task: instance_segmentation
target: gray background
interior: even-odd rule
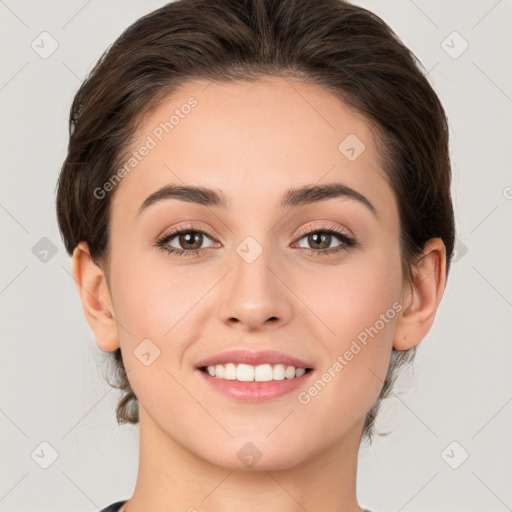
[[[59,237],[54,207],[55,185],[67,146],[67,115],[75,91],[100,54],[134,20],[166,2],[151,0],[92,0],[44,1],[0,0],[0,37],[3,56],[0,72],[1,152],[0,224],[2,230],[0,288],[1,327],[0,388],[0,511],[93,511],[132,494],[138,467],[138,427],[116,425],[114,409],[120,395],[104,382],[104,354],[97,348],[83,314],[71,273],[71,262]],[[403,373],[378,422],[378,430],[392,433],[361,449],[358,492],[361,504],[380,512],[421,511],[512,511],[511,431],[512,415],[511,354],[512,302],[511,239],[512,195],[511,151],[512,78],[511,63],[512,4],[510,0],[451,1],[401,0],[369,0],[357,2],[382,16],[421,60],[447,111],[450,122],[452,163],[454,172],[453,195],[458,232],[457,255],[433,329],[420,346],[414,369]],[[52,55],[42,58],[30,45],[40,44],[39,52],[51,50],[51,39],[42,33],[46,30],[59,45]]]

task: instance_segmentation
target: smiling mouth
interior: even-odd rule
[[[199,370],[214,378],[219,379],[243,382],[266,382],[273,381],[292,380],[312,371],[312,368],[297,368],[291,365],[277,364],[266,364],[256,365],[227,363],[215,365],[199,367]]]

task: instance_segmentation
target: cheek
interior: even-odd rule
[[[113,270],[111,278],[115,313],[119,323],[118,332],[123,353],[123,359],[132,389],[146,409],[153,411],[155,415],[162,406],[162,399],[172,396],[172,406],[176,411],[190,406],[190,397],[186,394],[178,383],[181,379],[180,368],[190,338],[194,337],[197,321],[198,302],[215,283],[207,271],[195,273],[185,266],[175,267],[171,270],[164,264],[149,264],[148,258],[140,258],[134,254],[116,260],[116,255],[112,254],[112,266]]]
[[[374,253],[365,255],[361,253],[354,258],[358,262],[325,268],[297,283],[301,296],[310,308],[324,323],[324,339],[334,346],[338,343],[343,343],[355,337],[366,328],[374,325],[381,315],[386,313],[399,298],[402,286],[400,261],[398,254],[387,254],[383,251],[381,255]]]
[[[172,270],[163,263],[155,264],[154,260],[139,258],[135,255],[122,260],[112,258],[114,271],[112,277],[112,282],[115,293],[115,308],[119,320],[125,323],[133,337],[140,336],[163,340],[165,336],[169,337],[171,333],[179,331],[186,322],[187,316],[191,313],[202,297],[214,283],[211,275],[206,271],[196,271],[187,266],[175,266]],[[212,284],[208,285],[211,280]]]
[[[384,254],[380,257],[362,258],[359,264],[345,267],[341,266],[332,269],[330,277],[308,281],[307,303],[322,321],[316,332],[326,356],[324,367],[320,369],[318,377],[325,385],[318,383],[312,393],[323,397],[318,401],[328,405],[334,416],[345,417],[349,413],[355,418],[364,415],[378,397],[388,367],[392,346],[395,323],[401,308],[399,301],[401,288],[401,267],[398,254],[393,256]],[[306,297],[306,287],[301,293]]]

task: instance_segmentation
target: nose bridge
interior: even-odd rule
[[[232,270],[222,294],[221,312],[223,320],[232,322],[236,320],[250,328],[256,328],[268,321],[287,320],[290,313],[290,304],[286,296],[286,288],[276,274],[276,265],[273,261],[273,251],[264,245],[263,235],[257,235],[261,242],[254,236],[248,235],[234,249],[232,256]]]

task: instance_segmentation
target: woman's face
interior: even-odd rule
[[[387,369],[403,292],[399,247],[399,219],[394,195],[386,180],[369,123],[339,103],[333,95],[319,86],[269,77],[264,81],[216,84],[204,82],[188,83],[144,120],[131,147],[134,152],[116,188],[111,211],[110,294],[128,378],[139,400],[144,427],[214,464],[237,469],[259,458],[258,469],[290,467],[359,435],[366,413],[377,398]],[[208,375],[197,367],[205,360],[232,349],[251,352],[274,351],[299,360],[312,369],[295,381],[289,377],[260,383],[240,382]],[[235,368],[241,378],[257,366],[257,376],[282,378],[273,364],[280,360],[267,355],[250,367]],[[147,201],[153,193],[170,186],[201,187],[226,200],[216,205],[205,193],[164,194]],[[348,193],[297,193],[305,187],[323,187],[327,185],[342,185]],[[233,356],[221,357],[218,363],[238,362]],[[173,230],[184,230],[184,234],[167,236]],[[222,366],[227,376],[234,367]],[[285,373],[290,361],[283,360]]]

